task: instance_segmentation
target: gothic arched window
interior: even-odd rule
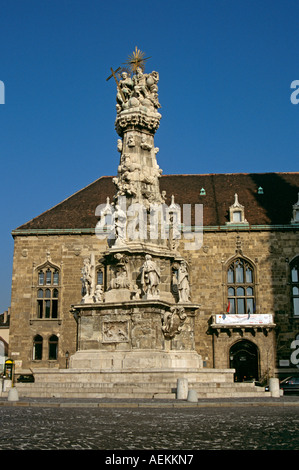
[[[254,268],[250,263],[242,258],[236,258],[229,266],[227,273],[227,293],[228,303],[227,312],[233,314],[251,314],[255,313],[255,298],[254,275]]]
[[[41,360],[42,358],[43,344],[43,340],[42,336],[38,335],[36,335],[33,339],[33,360]]]
[[[56,268],[50,267],[46,267],[39,270],[38,275],[37,303],[37,317],[41,319],[54,319],[58,318],[58,309],[59,289],[58,291],[59,283],[59,272]]]
[[[58,338],[56,335],[52,335],[49,339],[49,360],[57,360],[58,354]]]

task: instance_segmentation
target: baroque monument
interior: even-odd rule
[[[298,369],[296,352],[299,320],[299,265],[298,242],[299,218],[299,173],[164,175],[157,161],[159,151],[154,139],[162,117],[158,92],[159,72],[146,72],[144,54],[136,48],[123,67],[112,69],[106,85],[115,89],[115,177],[103,176],[57,205],[14,230],[14,252],[9,342],[9,355],[15,363],[16,375],[31,375],[32,383],[17,383],[21,396],[152,398],[178,398],[178,381],[188,382],[200,397],[264,396],[270,393],[255,385],[254,380],[265,381],[268,377],[292,375]]]
[[[145,74],[144,69],[144,53],[136,49],[128,61],[129,71],[124,69],[117,75],[120,69],[114,70],[107,80],[113,77],[117,85],[115,129],[118,135],[117,146],[120,158],[116,176],[113,180],[115,187],[114,201],[107,200],[107,204],[97,209],[99,221],[96,227],[96,235],[100,238],[107,237],[107,250],[104,254],[93,253],[85,260],[82,270],[82,303],[71,308],[78,325],[78,350],[70,359],[70,368],[109,371],[144,373],[151,371],[197,370],[202,367],[201,356],[195,351],[194,328],[196,312],[199,306],[192,303],[188,275],[188,264],[178,251],[176,213],[178,209],[172,197],[172,204],[167,208],[159,187],[159,181],[162,171],[157,162],[158,149],[155,145],[154,138],[161,119],[158,91],[159,74],[155,71]],[[98,285],[93,281],[98,265],[104,270],[105,285]]]

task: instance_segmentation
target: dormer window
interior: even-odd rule
[[[241,222],[242,220],[242,215],[241,211],[233,211],[232,215],[233,217],[233,222]]]
[[[235,194],[235,199],[234,203],[229,209],[229,222],[226,223],[229,224],[246,224],[248,223],[246,219],[245,218],[245,213],[244,206],[241,205],[238,200],[238,196],[239,195]]]
[[[293,206],[293,216],[291,222],[293,224],[299,224],[299,192],[298,194],[298,201]]]

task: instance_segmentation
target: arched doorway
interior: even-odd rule
[[[258,380],[259,378],[258,353],[258,349],[256,345],[250,341],[246,340],[240,340],[233,345],[230,349],[229,354],[230,364],[230,368],[234,368],[235,370],[234,380],[237,382],[241,382],[253,380],[253,379]]]

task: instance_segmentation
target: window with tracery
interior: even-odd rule
[[[297,256],[291,263],[291,291],[292,299],[293,313],[295,316],[299,316],[299,256]]]
[[[40,269],[38,273],[37,305],[37,317],[40,319],[54,319],[58,318],[58,311],[59,289],[59,272],[57,269],[50,267],[45,267],[47,268]]]
[[[254,270],[253,266],[247,261],[241,258],[236,258],[230,265],[227,271],[227,287],[228,303],[227,312],[234,314],[252,314],[256,312],[255,301]]]

